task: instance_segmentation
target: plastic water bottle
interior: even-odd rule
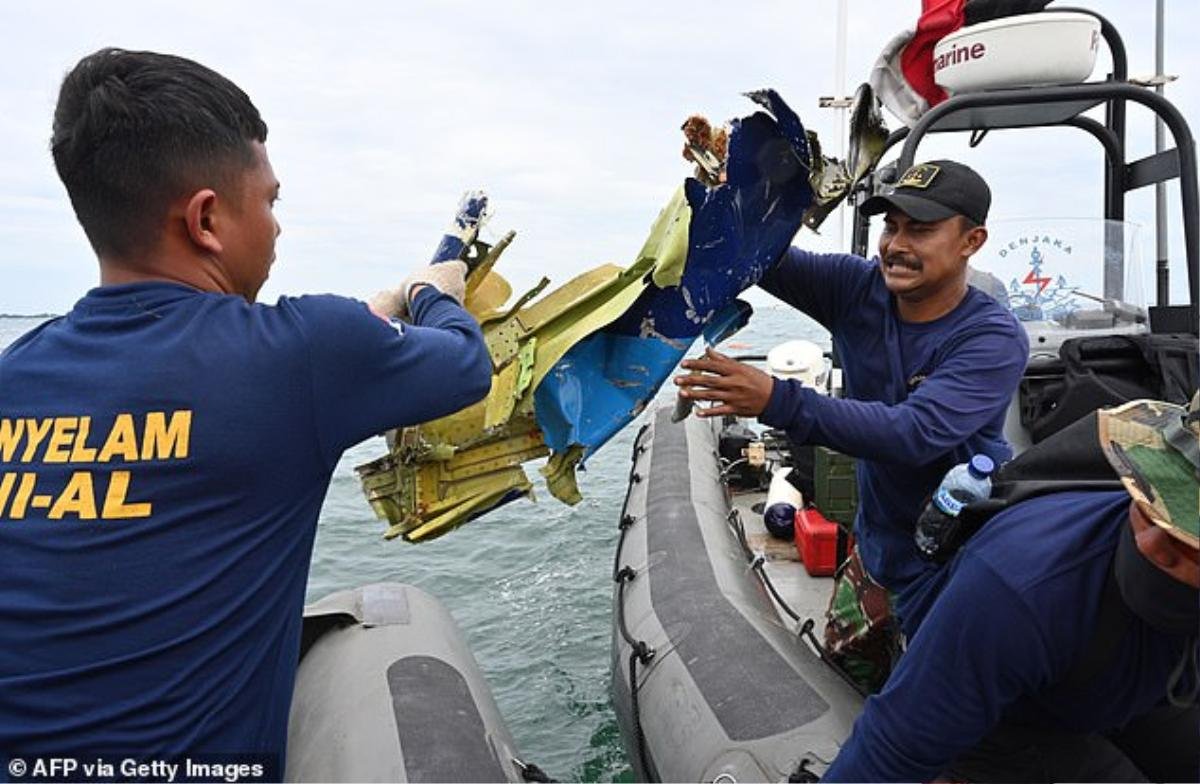
[[[787,467],[775,471],[771,478],[764,511],[764,524],[770,534],[779,539],[791,540],[794,536],[794,523],[796,512],[803,504],[801,493],[787,479],[793,468]]]
[[[930,560],[943,561],[951,554],[944,549],[958,530],[957,519],[964,506],[970,502],[991,497],[991,475],[995,469],[993,460],[984,454],[972,456],[969,462],[957,465],[948,472],[933,495],[932,499],[917,521],[914,538],[917,547],[922,556]]]

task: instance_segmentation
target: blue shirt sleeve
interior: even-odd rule
[[[827,397],[795,381],[776,379],[769,402],[759,418],[764,424],[784,429],[798,443],[819,443],[853,456],[879,462],[926,465],[952,450],[995,418],[1006,405],[1023,372],[1027,353],[1021,336],[1000,331],[984,331],[964,338],[914,391],[898,404]]]
[[[478,323],[452,299],[430,286],[418,292],[411,305],[412,324],[388,323],[372,313],[364,302],[334,296],[308,296],[279,302],[293,313],[307,339],[312,375],[312,393],[319,446],[328,464],[333,464],[346,448],[389,429],[427,421],[450,414],[482,399],[490,390],[492,365]]]
[[[1024,695],[1042,689],[1053,679],[1050,646],[1035,618],[1020,596],[983,561],[965,552],[949,585],[934,605],[881,693],[868,699],[851,735],[822,781],[930,781],[961,754],[973,747],[998,723],[1005,709]]]
[[[850,293],[864,282],[872,268],[871,263],[860,257],[847,254],[817,254],[791,246],[775,266],[768,270],[758,285],[764,290],[805,313],[832,331],[842,313],[852,300]]]

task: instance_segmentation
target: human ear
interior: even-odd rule
[[[1200,587],[1200,561],[1197,557],[1194,549],[1188,549],[1169,534],[1149,521],[1135,503],[1130,514],[1137,548],[1142,555],[1161,570],[1176,579],[1193,587]]]
[[[196,246],[211,254],[222,253],[223,247],[216,233],[216,221],[215,214],[218,200],[214,190],[205,188],[195,192],[188,200],[185,210],[185,221],[189,237]]]
[[[1152,525],[1151,526],[1135,534],[1139,551],[1149,560],[1164,570],[1168,572],[1177,565],[1181,559],[1170,546],[1169,536]]]
[[[988,237],[988,232],[986,227],[982,226],[977,226],[972,228],[967,232],[964,243],[965,257],[968,258],[976,253],[985,243]]]

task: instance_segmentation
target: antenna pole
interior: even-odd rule
[[[839,157],[843,162],[846,158],[847,146],[846,103],[846,54],[848,19],[847,0],[838,0],[837,35],[837,44],[835,60],[835,94],[838,99],[836,113],[839,143]],[[846,251],[845,240],[845,200],[838,205],[837,220],[837,245],[839,253]]]
[[[1156,256],[1157,268],[1165,268],[1168,263],[1169,248],[1166,211],[1166,183],[1158,182],[1155,186]],[[1155,91],[1161,95],[1164,91],[1165,74],[1164,57],[1164,30],[1165,0],[1156,0],[1155,35]],[[1156,115],[1155,126],[1155,153],[1161,153],[1165,146],[1165,128],[1162,118]],[[1160,304],[1169,304],[1169,300],[1160,300]],[[1169,280],[1158,285],[1169,284]]]

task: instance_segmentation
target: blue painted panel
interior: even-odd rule
[[[732,122],[726,183],[711,188],[690,177],[685,183],[685,194],[692,211],[687,259],[680,286],[664,288],[651,286],[621,318],[606,329],[614,333],[645,336],[655,334],[677,339],[695,338],[714,315],[741,291],[758,282],[768,268],[776,263],[795,235],[813,195],[808,180],[808,146],[798,119],[772,90],[757,94],[785,118],[786,136],[779,123],[763,111]]]
[[[753,309],[750,304],[740,299],[735,299],[717,313],[715,317],[706,325],[702,332],[703,338],[708,345],[714,346],[731,336],[747,325],[753,313]]]
[[[664,379],[683,357],[686,346],[658,340],[610,334],[600,331],[577,343],[550,371],[535,391],[535,412],[547,442],[555,451],[563,451],[572,444],[584,444],[590,454],[636,416],[655,394]]]
[[[791,242],[814,195],[808,180],[810,153],[804,130],[797,116],[773,90],[763,90],[748,96],[771,113],[759,112],[732,122],[726,182],[712,188],[691,177],[685,183],[685,195],[691,208],[687,257],[680,286],[660,288],[652,284],[618,320],[577,344],[554,366],[535,392],[535,410],[548,444],[557,452],[581,443],[590,454],[641,412],[694,341],[719,314],[735,318],[727,309],[741,291],[758,282],[768,268],[775,264]],[[725,324],[716,324],[713,331],[721,332]]]

